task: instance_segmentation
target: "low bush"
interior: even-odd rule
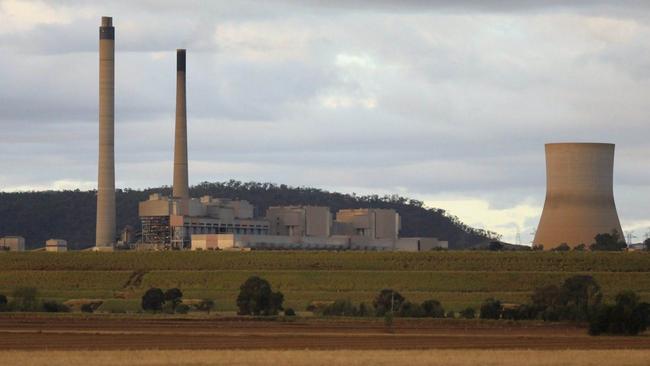
[[[46,312],[69,312],[70,310],[67,306],[59,302],[53,300],[43,301],[43,310]]]
[[[182,314],[186,314],[190,311],[190,307],[188,305],[181,303],[176,305],[175,310],[174,308],[175,313]]]
[[[291,308],[288,308],[284,310],[284,315],[287,316],[296,316],[296,315],[295,311]]]
[[[196,310],[200,311],[204,311],[208,313],[215,309],[216,305],[213,299],[202,299],[200,302],[194,305]]]
[[[500,319],[502,310],[501,309],[501,301],[493,298],[487,298],[483,303],[480,308],[480,319]]]
[[[459,314],[461,318],[468,319],[474,319],[476,316],[476,312],[474,308],[468,307],[462,310],[461,310]]]
[[[425,314],[425,316],[430,317],[437,318],[441,318],[445,317],[445,311],[443,307],[439,301],[435,300],[425,300],[421,306]]]
[[[446,314],[446,318],[454,319],[456,317],[456,313],[455,312],[450,310]]]
[[[426,316],[425,311],[420,304],[414,303],[408,302],[410,301],[406,301],[402,303],[402,304],[397,315],[400,317],[421,318]]]

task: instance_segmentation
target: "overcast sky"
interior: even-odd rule
[[[315,187],[342,192],[398,194],[423,200],[430,206],[443,208],[473,226],[496,231],[513,243],[519,227],[522,244],[530,243],[541,213],[545,192],[544,142],[607,142],[616,143],[615,196],[623,227],[643,240],[650,227],[650,146],[650,1],[431,0],[427,1],[135,1],[0,1],[0,191],[96,188],[98,85],[98,29],[101,15],[113,16],[116,29],[116,178],[118,187],[141,188],[171,184],[175,86],[175,48],[187,48],[187,77],[190,183],[233,179]]]

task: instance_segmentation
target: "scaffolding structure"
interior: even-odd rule
[[[171,237],[170,216],[140,216],[142,227],[142,243],[149,244],[154,244],[159,246],[166,247],[171,245]]]

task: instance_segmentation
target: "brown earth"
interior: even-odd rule
[[[541,350],[558,349],[650,349],[650,336],[644,335],[633,337],[593,337],[588,335],[584,327],[565,324],[549,324],[529,322],[495,322],[423,319],[397,319],[391,328],[385,326],[382,320],[308,319],[300,318],[289,320],[261,320],[234,317],[204,318],[127,317],[123,318],[92,316],[83,317],[26,315],[0,315],[0,350],[48,349],[53,350],[181,349],[537,349]]]

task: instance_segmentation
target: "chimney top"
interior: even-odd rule
[[[112,27],[112,17],[104,16],[103,16],[101,22],[102,20],[101,26],[104,27]]]

